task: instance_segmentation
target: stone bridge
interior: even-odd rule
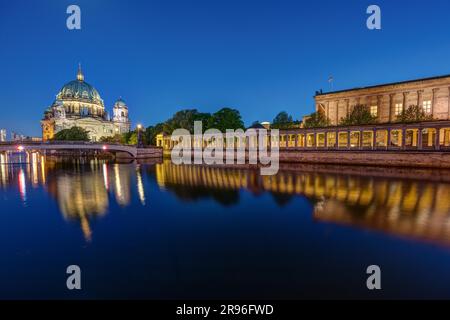
[[[9,142],[0,144],[0,152],[4,152],[8,151],[12,152],[16,151],[26,151],[33,152],[46,151],[69,150],[81,151],[88,150],[108,152],[115,153],[117,157],[126,158],[141,158],[162,156],[162,149],[153,147],[147,148],[138,148],[135,146],[123,145],[119,144],[101,143],[77,142]]]

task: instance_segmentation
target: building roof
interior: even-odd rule
[[[354,88],[335,91],[327,92],[316,92],[315,98],[316,97],[317,97],[325,95],[336,94],[351,91],[359,90],[370,89],[387,86],[396,85],[406,84],[411,83],[423,81],[437,80],[441,79],[450,78],[450,74],[439,76],[438,76],[422,78],[410,80],[396,82],[381,84],[363,87],[356,87]]]
[[[265,129],[265,127],[261,124],[258,122],[256,123],[255,123],[251,126],[247,129]]]
[[[84,76],[81,70],[81,66],[79,66],[77,75],[77,79],[69,82],[64,85],[57,95],[57,100],[72,100],[87,101],[91,103],[97,104],[103,107],[103,101],[100,96],[97,90],[91,85],[84,81]]]

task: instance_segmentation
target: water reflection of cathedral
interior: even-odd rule
[[[28,187],[44,186],[57,201],[59,209],[65,220],[79,222],[85,239],[89,241],[92,235],[91,220],[108,214],[111,195],[119,206],[128,206],[131,201],[132,177],[136,178],[136,190],[141,204],[145,205],[145,191],[140,167],[113,164],[109,164],[104,161],[95,159],[87,160],[80,159],[69,162],[48,161],[43,157],[38,158],[32,155],[33,159],[27,166],[0,165],[0,187],[5,188],[17,185],[22,201],[27,202]]]
[[[256,194],[268,192],[279,197],[277,202],[284,205],[293,197],[298,195],[307,197],[314,205],[313,217],[319,222],[329,222],[373,229],[398,235],[424,239],[450,244],[450,183],[434,182],[425,180],[378,178],[346,174],[344,168],[340,173],[325,173],[298,171],[281,171],[275,176],[260,176],[258,170],[250,170],[201,166],[175,166],[168,162],[156,165],[156,178],[159,185],[169,190],[176,190],[177,186],[184,185],[184,197],[188,197],[190,192],[196,199],[196,189],[223,190],[233,190],[246,189]],[[421,179],[421,175],[414,177]]]

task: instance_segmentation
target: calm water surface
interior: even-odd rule
[[[304,298],[450,298],[450,172],[421,172],[325,167],[321,168],[304,166],[295,170],[281,171],[276,177],[260,177],[257,170],[195,166],[174,166],[169,162],[158,164],[116,164],[98,160],[77,160],[61,162],[47,160],[23,165],[0,165],[0,298],[148,298],[155,299],[178,298],[182,299],[209,298],[297,299]],[[372,264],[380,265],[382,272],[382,291],[370,292],[366,289],[366,267]],[[66,290],[66,266],[78,264],[82,270],[82,291],[75,292]]]

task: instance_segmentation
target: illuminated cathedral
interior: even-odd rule
[[[80,66],[79,66],[76,80],[71,81],[64,85],[57,95],[55,100],[51,106],[45,111],[44,116],[41,122],[42,130],[42,137],[44,141],[53,139],[54,135],[62,130],[71,128],[75,126],[85,129],[88,133],[91,141],[98,141],[103,137],[111,137],[117,134],[122,134],[130,131],[130,123],[128,115],[128,108],[125,102],[120,97],[115,103],[113,109],[113,117],[111,118],[105,108],[104,103],[98,91],[84,80],[84,76]]]

